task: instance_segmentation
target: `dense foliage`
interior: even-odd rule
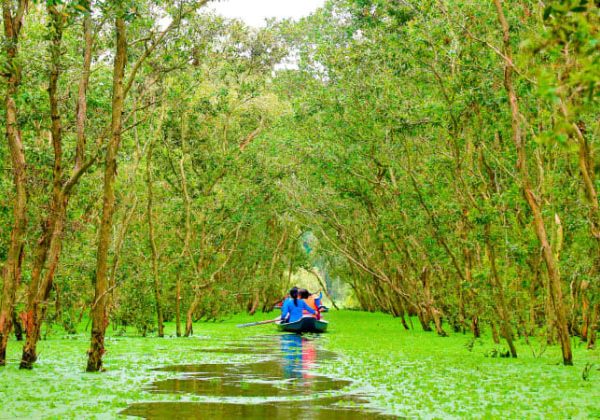
[[[597,191],[600,79],[600,10],[595,2],[583,0],[513,0],[486,2],[462,0],[329,0],[325,7],[299,22],[272,22],[260,30],[201,12],[206,1],[148,3],[143,1],[30,3],[26,0],[5,0],[2,91],[5,98],[1,122],[7,138],[0,147],[0,262],[3,266],[0,324],[0,365],[11,329],[27,331],[22,367],[31,367],[42,321],[62,324],[68,332],[86,313],[92,313],[92,344],[87,370],[100,370],[107,324],[163,334],[163,321],[176,321],[178,335],[191,335],[193,319],[217,319],[230,312],[267,310],[284,295],[294,271],[318,267],[348,284],[361,309],[392,313],[409,329],[409,315],[416,315],[425,331],[433,329],[440,335],[469,330],[477,337],[485,327],[517,357],[515,337],[540,336],[549,343],[560,343],[564,364],[572,364],[571,338],[576,337],[594,348],[600,313],[600,210]],[[308,232],[317,239],[310,253],[301,244]]]

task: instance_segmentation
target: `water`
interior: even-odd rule
[[[335,361],[336,355],[319,347],[317,338],[292,334],[258,337],[242,342],[229,342],[219,347],[198,349],[202,352],[213,353],[255,354],[257,360],[246,363],[219,363],[166,366],[156,370],[180,373],[174,378],[154,382],[149,388],[150,392],[202,396],[208,402],[145,402],[132,404],[120,414],[153,419],[179,418],[184,419],[208,418],[213,419],[229,419],[233,418],[256,419],[272,418],[286,419],[381,419],[389,417],[365,408],[368,401],[364,395],[358,395],[343,391],[353,382],[329,377],[315,372],[320,363]]]

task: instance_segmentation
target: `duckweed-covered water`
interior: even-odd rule
[[[254,359],[244,363],[210,363],[178,365],[159,367],[158,371],[177,372],[177,376],[152,383],[147,390],[154,393],[203,396],[207,401],[199,402],[145,402],[132,404],[120,414],[151,419],[172,418],[190,419],[195,418],[228,419],[234,418],[255,419],[271,418],[288,419],[368,419],[390,418],[366,407],[368,396],[344,391],[353,383],[349,380],[330,377],[317,373],[318,365],[335,361],[336,355],[320,348],[318,336],[302,336],[294,334],[262,337],[248,339],[244,342],[227,342],[223,346],[199,349],[199,353],[252,354]]]
[[[265,418],[340,417],[344,418],[373,416],[371,409],[409,418],[511,418],[525,419],[600,418],[600,350],[586,350],[585,346],[574,342],[574,367],[562,366],[560,348],[529,337],[530,343],[517,337],[519,359],[493,357],[505,346],[494,344],[488,329],[475,343],[469,334],[452,334],[446,338],[420,330],[416,319],[415,330],[405,331],[397,319],[385,314],[341,310],[329,313],[330,330],[320,338],[304,337],[315,344],[316,360],[308,372],[323,379],[348,380],[351,385],[322,392],[323,383],[307,385],[307,393],[283,392],[284,386],[297,387],[306,378],[281,378],[283,367],[289,366],[291,372],[303,374],[303,358],[291,351],[289,361],[284,356],[286,346],[276,334],[272,325],[236,329],[237,324],[261,320],[241,313],[221,322],[200,323],[195,326],[197,336],[186,338],[175,337],[175,323],[166,323],[165,338],[150,336],[144,338],[132,327],[124,333],[111,329],[106,341],[105,372],[95,374],[85,373],[90,331],[68,336],[58,329],[52,330],[40,344],[37,363],[32,371],[20,371],[21,343],[9,342],[7,366],[0,369],[0,418],[116,418],[121,413],[150,418],[195,418],[202,409],[208,419],[217,417],[215,410],[230,418]],[[222,397],[171,389],[158,390],[162,381],[198,375],[198,364],[214,381],[229,369],[240,369],[246,379],[238,385],[247,393],[253,383],[263,381],[269,384],[268,389],[276,388],[279,395]],[[252,377],[255,366],[241,366],[263,362],[274,369],[274,377]],[[276,314],[263,314],[262,319],[273,318]],[[209,363],[215,371],[207,371]]]

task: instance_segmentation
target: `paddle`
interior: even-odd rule
[[[242,324],[238,324],[237,327],[240,328],[248,327],[253,326],[266,324],[271,323],[273,323],[280,320],[280,318],[275,318],[277,319],[263,321],[250,323]]]

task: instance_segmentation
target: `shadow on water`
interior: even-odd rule
[[[149,388],[152,393],[184,394],[198,395],[219,400],[212,402],[156,402],[134,403],[120,414],[152,419],[171,418],[201,418],[222,419],[237,418],[254,419],[274,417],[281,419],[375,419],[388,417],[361,407],[368,402],[363,398],[351,395],[331,398],[331,392],[341,392],[352,381],[332,378],[315,373],[319,362],[336,360],[334,353],[320,349],[316,339],[293,334],[284,335],[255,338],[245,343],[228,343],[223,347],[206,349],[206,353],[250,353],[269,358],[248,363],[224,363],[179,365],[162,367],[156,370],[181,373],[178,377],[154,382]],[[240,398],[255,397],[247,403],[240,402]],[[223,402],[222,398],[236,398],[231,402]],[[277,397],[279,401],[270,401],[265,398]],[[291,397],[305,399],[292,401]],[[256,396],[266,399],[257,401]]]

